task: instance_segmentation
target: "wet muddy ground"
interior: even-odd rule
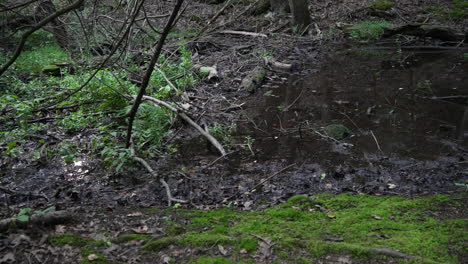
[[[194,136],[195,131],[183,132],[170,143],[177,148],[176,154],[156,156],[149,162],[170,185],[174,196],[191,201],[183,207],[210,208],[232,205],[250,209],[266,207],[283,201],[295,194],[314,194],[325,192],[417,196],[439,193],[466,191],[468,152],[468,60],[464,49],[409,49],[372,44],[335,50],[333,45],[320,47],[317,41],[295,36],[284,36],[267,40],[213,34],[191,47],[195,59],[206,65],[218,64],[222,77],[218,82],[205,82],[193,92],[196,96],[217,98],[203,103],[208,113],[197,116],[211,126],[218,122],[226,129],[235,124],[236,130],[227,142],[229,155],[223,159],[202,137]],[[126,174],[117,174],[101,166],[100,160],[85,149],[97,131],[86,131],[72,135],[64,135],[62,131],[48,130],[41,135],[53,145],[66,138],[78,145],[77,158],[69,165],[61,159],[29,161],[18,160],[0,165],[0,186],[11,193],[0,189],[0,218],[12,217],[21,208],[45,208],[54,204],[57,210],[77,208],[79,219],[71,232],[93,234],[97,230],[111,229],[118,233],[150,225],[158,226],[163,220],[156,216],[145,223],[126,217],[133,212],[128,209],[166,206],[166,194],[159,182],[139,167]],[[292,73],[269,70],[266,81],[252,95],[237,89],[242,77],[263,61],[260,54],[272,50],[276,60],[297,65]],[[79,254],[76,249],[65,250],[45,245],[38,231],[32,242],[15,235],[0,237],[0,252],[9,252],[19,245],[42,250],[46,255],[55,252],[57,262],[75,260]],[[334,14],[341,20],[343,8],[337,9],[327,1],[318,1],[316,13],[323,11],[329,15],[323,18],[326,23],[336,23],[328,20]],[[252,30],[247,22],[237,26],[239,30]],[[138,249],[134,247],[127,253],[130,257],[138,255]],[[333,126],[342,130],[337,134],[330,130]],[[364,5],[364,1],[355,1],[357,5]]]
[[[467,180],[467,141],[465,135],[467,131],[468,63],[462,52],[447,50],[401,50],[397,48],[383,50],[376,47],[364,47],[339,51],[327,58],[325,62],[303,70],[301,75],[270,74],[267,80],[236,113],[238,117],[231,122],[237,127],[227,144],[231,147],[229,156],[221,159],[202,137],[176,141],[177,152],[174,156],[159,157],[151,162],[168,181],[176,196],[189,200],[193,206],[202,207],[231,203],[250,206],[262,202],[269,204],[284,200],[295,194],[310,194],[322,192],[349,192],[381,195],[394,194],[413,196],[460,190]],[[92,205],[119,206],[152,206],[165,204],[165,193],[160,184],[143,171],[122,176],[102,171],[99,162],[82,153],[81,158],[68,165],[58,159],[55,164],[37,162],[32,166],[19,163],[11,169],[3,172],[1,180],[6,188],[16,185],[18,195],[8,196],[12,204],[26,205],[32,201],[37,206],[54,202],[60,207]],[[86,142],[93,133],[75,135],[74,142]],[[334,135],[333,128],[344,131]]]
[[[367,47],[341,51],[328,58],[327,62],[309,70],[310,74],[270,80],[252,97],[241,112],[241,117],[237,122],[237,142],[242,142],[245,149],[248,136],[253,139],[252,150],[255,155],[250,155],[248,151],[232,154],[227,161],[220,161],[209,169],[202,169],[211,160],[204,157],[210,152],[204,145],[198,142],[181,147],[183,155],[175,162],[179,168],[194,168],[196,172],[191,176],[202,182],[208,176],[207,185],[218,183],[216,187],[206,187],[212,193],[206,197],[195,192],[195,202],[220,201],[233,195],[255,200],[284,198],[293,194],[321,192],[325,191],[340,192],[349,191],[359,193],[417,195],[457,190],[455,183],[463,183],[467,180],[466,169],[467,147],[466,130],[468,83],[467,76],[468,64],[462,53],[448,50],[424,50],[410,51],[394,49],[388,50]],[[342,138],[333,138],[327,129],[334,126],[347,128]],[[272,174],[292,164],[288,170],[269,178]],[[250,189],[256,186],[255,193]]]

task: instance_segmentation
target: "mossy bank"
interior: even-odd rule
[[[154,212],[147,210],[148,215],[157,214],[166,220],[163,225],[163,235],[156,237],[149,235],[123,234],[109,242],[121,245],[138,242],[140,252],[144,253],[143,258],[153,259],[157,256],[165,255],[173,263],[257,263],[262,260],[271,263],[329,263],[337,258],[353,260],[357,263],[463,263],[466,250],[467,225],[466,214],[463,209],[463,201],[468,198],[465,192],[451,195],[438,195],[412,199],[396,196],[388,197],[348,194],[322,194],[311,196],[294,196],[283,204],[262,210],[245,212],[232,208],[225,208],[207,211],[180,209],[158,210]],[[84,259],[87,251],[93,250],[97,252],[103,251],[109,244],[78,238],[64,244],[81,248]],[[58,245],[63,244],[63,239],[54,236],[49,242]],[[173,252],[188,251],[193,253],[173,256]],[[70,240],[71,235],[63,235],[64,239]]]

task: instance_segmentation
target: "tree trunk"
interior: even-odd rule
[[[49,24],[49,25],[44,27],[44,29],[52,33],[58,44],[62,49],[67,50],[69,45],[68,42],[68,38],[66,28],[64,23],[58,19],[53,19]],[[35,17],[37,20],[41,20],[54,13],[58,11],[52,1],[48,0],[40,3],[36,9]]]
[[[308,0],[289,0],[289,4],[293,15],[293,25],[297,27],[297,29],[301,31],[307,28],[312,22],[310,14],[308,7]]]

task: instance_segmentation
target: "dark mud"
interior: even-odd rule
[[[403,51],[367,48],[342,51],[329,58],[327,63],[310,70],[310,74],[303,76],[292,76],[286,80],[270,81],[253,97],[242,112],[243,118],[237,121],[237,142],[245,145],[246,137],[253,137],[254,157],[247,151],[229,156],[229,161],[219,162],[210,169],[204,168],[216,157],[206,158],[210,151],[202,142],[195,142],[181,147],[183,153],[172,167],[193,169],[196,182],[203,182],[204,190],[191,189],[195,203],[218,202],[232,196],[255,200],[275,200],[295,194],[329,191],[338,192],[348,191],[360,193],[417,195],[456,191],[455,183],[464,183],[467,179],[466,175],[467,141],[465,136],[466,130],[468,83],[467,76],[468,64],[462,53],[430,50]],[[329,137],[323,128],[332,124],[341,124],[350,129],[350,135],[342,141]],[[295,164],[292,168],[257,186],[262,181],[290,164]]]

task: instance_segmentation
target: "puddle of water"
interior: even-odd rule
[[[255,148],[259,151],[258,160],[285,159],[291,161],[321,160],[323,163],[338,164],[345,161],[354,165],[362,164],[362,159],[350,160],[350,153],[364,155],[375,153],[391,156],[420,159],[433,159],[450,155],[455,148],[467,146],[468,114],[468,59],[464,58],[462,53],[433,51],[394,52],[365,50],[366,51],[341,52],[332,57],[317,72],[305,77],[291,77],[287,83],[274,85],[261,91],[250,103],[245,112],[247,118],[237,123],[242,136],[251,135],[256,139]],[[342,141],[354,145],[330,144],[330,139],[324,138],[323,127],[331,124],[343,124],[352,131],[352,136]]]

